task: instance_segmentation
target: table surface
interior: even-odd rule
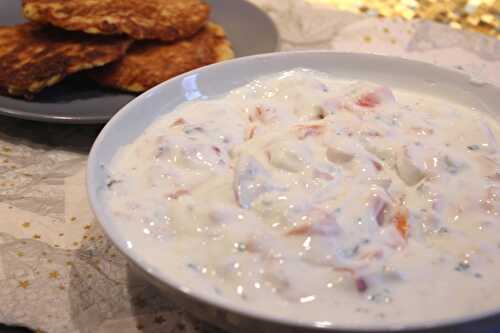
[[[204,326],[160,296],[157,290],[130,271],[124,258],[105,237],[97,225],[87,201],[84,183],[86,158],[93,141],[100,130],[101,126],[87,126],[46,124],[0,117],[0,228],[0,322],[11,325],[24,326],[49,332],[173,332],[182,328],[184,332],[205,331]],[[431,22],[379,18],[338,11],[327,5],[299,0],[251,0],[270,15],[280,31],[282,50],[311,49],[330,49],[338,51],[363,52],[399,56],[433,63],[469,73],[473,79],[500,85],[500,41],[481,34],[465,32]],[[0,332],[6,331],[5,327],[0,326]]]

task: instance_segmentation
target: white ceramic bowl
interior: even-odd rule
[[[101,195],[106,186],[106,174],[105,169],[119,148],[131,142],[143,132],[158,117],[174,110],[176,106],[185,101],[219,96],[260,76],[298,67],[305,67],[328,73],[342,79],[374,81],[395,88],[410,89],[419,93],[444,97],[471,107],[475,107],[498,116],[500,101],[500,90],[490,85],[473,82],[464,74],[423,63],[395,58],[361,54],[337,53],[326,51],[297,52],[266,54],[242,58],[201,68],[176,77],[146,92],[131,102],[115,115],[102,131],[95,142],[89,157],[87,179],[88,192],[93,210],[108,236],[121,251],[154,283],[176,302],[198,316],[220,326],[238,331],[257,332],[332,330],[361,330],[374,329],[383,331],[401,329],[402,327],[337,327],[333,322],[331,326],[321,327],[312,323],[301,323],[292,318],[286,320],[274,318],[272,314],[259,312],[256,308],[235,306],[221,299],[198,295],[194,292],[185,292],[180,289],[180,283],[169,272],[157,270],[146,262],[140,253],[127,247],[125,237],[111,216]],[[475,321],[480,318],[463,317],[453,322],[425,322],[424,317],[419,327],[403,327],[406,330],[458,324],[463,330],[467,324],[474,328],[480,328]],[[481,321],[481,325],[498,324],[498,318],[493,318],[486,321]],[[494,315],[490,313],[483,317]]]

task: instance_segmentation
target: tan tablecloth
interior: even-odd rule
[[[86,155],[100,128],[96,126],[70,126],[34,123],[0,117],[0,323],[25,326],[49,332],[153,332],[192,332],[206,327],[191,319],[158,294],[154,288],[128,270],[126,261],[103,235],[94,218],[88,205],[84,186]],[[500,41],[474,33],[467,33],[429,22],[405,22],[398,20],[386,20],[336,11],[328,7],[307,4],[301,0],[252,0],[274,19],[281,33],[283,50],[318,48],[394,55],[433,63],[469,73],[473,80],[490,82],[500,86]]]

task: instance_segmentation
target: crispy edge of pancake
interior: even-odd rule
[[[207,22],[209,18],[211,9],[209,5],[200,0],[195,13],[187,11],[175,16],[175,21],[168,24],[162,24],[162,22],[169,22],[163,17],[158,17],[155,23],[148,26],[138,23],[140,20],[131,20],[129,16],[125,18],[118,15],[113,16],[112,14],[92,19],[92,18],[77,19],[82,17],[71,13],[64,15],[58,12],[64,9],[64,0],[58,2],[54,0],[49,4],[37,2],[37,0],[23,0],[23,13],[26,18],[32,21],[40,23],[49,24],[68,30],[77,31],[82,31],[91,34],[125,34],[129,35],[135,39],[157,39],[167,41],[173,41],[178,39],[190,37],[202,28]],[[142,20],[144,17],[137,16]],[[183,0],[179,0],[181,4]]]
[[[210,22],[207,23],[207,27],[213,30],[217,37],[223,38],[220,43],[216,46],[215,50],[216,58],[217,56],[216,62],[220,62],[226,60],[232,59],[235,55],[230,42],[227,37],[223,28],[215,23]]]
[[[0,52],[0,93],[16,96],[22,96],[27,99],[32,99],[36,93],[63,80],[67,76],[80,71],[104,65],[121,58],[133,41],[125,38],[107,37],[103,39],[99,37],[91,36],[79,45],[77,39],[86,37],[80,33],[59,32],[52,28],[51,34],[62,34],[57,38],[51,39],[50,34],[44,31],[46,28],[33,23],[26,23],[20,25],[8,27],[0,27],[1,30],[11,30],[10,37],[17,42],[12,51],[5,53]],[[76,48],[71,50],[73,54],[64,53],[64,48]],[[51,56],[45,59],[40,54],[40,50],[45,56],[47,52]],[[76,50],[83,57],[75,59]],[[24,62],[17,70],[12,67]],[[64,36],[67,36],[68,45],[64,44]],[[46,36],[47,40],[42,39]]]
[[[121,60],[108,66],[104,66],[96,71],[90,71],[90,77],[102,85],[118,89],[136,93],[143,92],[160,83],[190,70],[204,66],[203,64],[191,66],[186,70],[175,74],[160,81],[155,82],[153,85],[146,85],[140,82],[124,83],[124,75],[123,68],[120,68]],[[214,56],[214,60],[209,63],[215,63],[234,58],[234,53],[231,47],[230,41],[228,40],[222,27],[212,22],[208,22],[204,29],[209,29],[213,35],[212,38],[219,39],[212,50]],[[182,43],[185,41],[179,41],[171,44],[173,47],[177,43]],[[125,55],[123,62],[127,60]],[[195,34],[192,38],[196,38]]]

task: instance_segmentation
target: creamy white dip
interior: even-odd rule
[[[105,197],[108,207],[133,250],[142,254],[147,263],[171,275],[188,290],[212,294],[275,316],[328,325],[408,325],[473,315],[500,308],[500,156],[498,144],[500,129],[495,120],[476,110],[471,110],[446,100],[399,91],[394,93],[387,87],[365,82],[344,82],[313,71],[297,69],[257,80],[218,99],[185,103],[157,121],[132,143],[122,148],[109,167],[109,181]]]

